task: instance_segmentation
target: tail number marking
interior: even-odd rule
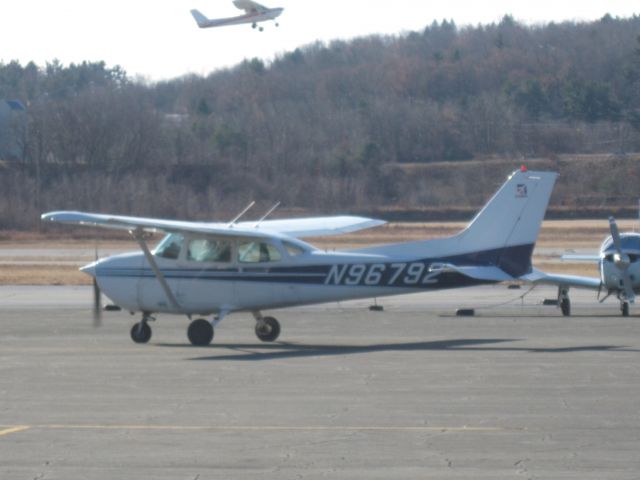
[[[412,262],[410,263],[398,263],[384,264],[380,263],[370,264],[355,264],[333,265],[330,270],[325,280],[325,285],[339,285],[356,286],[360,285],[369,286],[408,286],[433,284],[437,283],[438,271],[430,272],[424,263],[420,262]]]

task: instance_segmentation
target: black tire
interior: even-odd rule
[[[627,302],[623,302],[621,306],[621,308],[622,316],[627,317],[629,316],[629,303]]]
[[[140,322],[133,325],[130,332],[132,340],[136,343],[140,344],[149,342],[152,335],[152,331],[149,325],[145,322]]]
[[[212,324],[208,321],[204,319],[197,319],[190,323],[188,330],[188,338],[192,345],[197,346],[205,346],[210,344],[214,336],[214,330]]]
[[[563,316],[570,316],[571,314],[571,306],[569,298],[562,298],[560,305]]]
[[[264,317],[261,321],[256,324],[255,331],[256,335],[261,341],[266,342],[271,342],[275,341],[278,337],[281,330],[279,322],[275,318],[271,317]]]

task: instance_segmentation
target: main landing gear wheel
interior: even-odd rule
[[[210,344],[214,336],[214,329],[211,323],[205,319],[197,319],[189,324],[187,335],[193,346],[205,346]]]
[[[623,302],[621,305],[621,310],[622,316],[627,317],[629,316],[629,303],[627,302]]]
[[[142,321],[133,325],[130,332],[132,340],[136,343],[147,343],[150,339],[152,335],[152,330],[146,322]]]
[[[266,342],[271,342],[275,341],[278,337],[280,333],[280,324],[275,318],[271,317],[265,317],[256,323],[255,330],[256,335],[261,341]]]
[[[561,285],[558,289],[558,304],[562,312],[563,316],[571,316],[571,306],[569,296],[569,288],[565,286]]]

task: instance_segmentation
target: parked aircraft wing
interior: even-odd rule
[[[151,232],[185,232],[214,235],[222,235],[238,237],[268,238],[278,234],[293,237],[301,237],[333,235],[351,232],[383,224],[386,222],[362,217],[347,216],[306,218],[298,219],[264,221],[258,225],[254,222],[244,222],[233,224],[193,222],[92,213],[69,211],[59,211],[42,214],[41,220],[45,221],[126,230],[134,230],[139,229]]]
[[[241,222],[236,225],[243,228],[254,228],[261,231],[275,232],[298,238],[328,236],[354,232],[365,229],[371,228],[385,224],[385,221],[355,216],[336,216],[332,217],[315,217],[291,219],[270,220],[261,222],[257,227],[255,222]]]
[[[599,278],[559,274],[551,274],[543,272],[537,269],[533,269],[533,271],[529,274],[519,277],[519,279],[536,284],[540,284],[564,286],[598,290],[601,286],[601,282]]]
[[[233,2],[235,6],[239,9],[245,10],[248,13],[259,12],[263,12],[269,9],[262,5],[251,0],[234,0]]]

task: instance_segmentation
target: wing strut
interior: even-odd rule
[[[279,201],[272,207],[258,220],[254,226],[254,228],[258,228],[261,223],[279,206],[281,202]]]
[[[227,226],[231,229],[235,223],[250,209],[255,205],[255,201],[252,201],[251,203],[247,205],[247,207],[238,214]]]
[[[182,311],[163,274],[159,268],[144,239],[143,231],[140,227],[134,230],[130,230],[130,234],[135,238],[143,252],[155,275],[158,281],[162,287],[171,305],[177,312]]]

